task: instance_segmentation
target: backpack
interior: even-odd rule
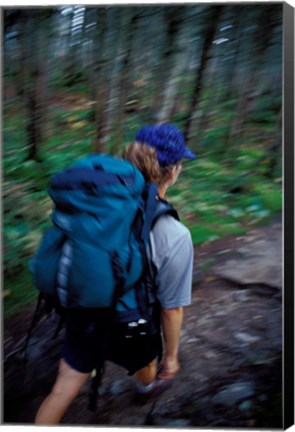
[[[45,234],[34,257],[29,264],[33,273],[35,285],[40,292],[56,299],[65,308],[108,308],[116,310],[116,320],[122,322],[141,318],[144,306],[138,299],[137,292],[147,269],[146,247],[152,226],[160,215],[168,213],[178,218],[177,214],[171,205],[157,197],[156,185],[147,183],[139,170],[129,162],[106,155],[94,154],[78,161],[73,167],[58,173],[52,177],[48,193],[56,206],[52,214],[53,226]]]
[[[109,310],[117,323],[146,322],[150,332],[158,323],[153,322],[156,298],[152,265],[147,253],[150,232],[157,219],[164,214],[169,214],[178,219],[177,211],[166,201],[159,198],[157,188],[154,184],[146,182],[140,171],[128,161],[101,154],[93,154],[80,160],[69,168],[58,173],[52,177],[48,192],[55,205],[52,215],[53,226],[46,231],[34,256],[30,263],[35,285],[40,294],[36,311],[27,339],[27,345],[31,332],[39,318],[37,312],[42,299],[46,299],[48,312],[53,308],[63,316],[66,310],[102,309]]]

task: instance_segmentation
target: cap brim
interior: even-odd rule
[[[186,147],[183,155],[183,158],[191,159],[191,160],[196,158],[196,154],[192,152],[192,151],[187,148]]]

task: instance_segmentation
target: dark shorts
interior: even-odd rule
[[[151,335],[142,336],[131,338],[126,338],[121,326],[117,325],[114,327],[111,320],[107,316],[103,317],[75,314],[69,314],[66,323],[64,348],[63,349],[63,358],[72,368],[80,372],[89,373],[99,365],[103,359],[109,360],[124,368],[128,371],[129,375],[133,375],[136,371],[146,366],[155,359],[161,357],[162,351],[162,343],[160,330]]]

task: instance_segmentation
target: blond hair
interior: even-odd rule
[[[139,143],[136,141],[126,146],[123,154],[123,158],[130,161],[133,164],[139,169],[147,181],[157,184],[159,186],[165,182],[167,174],[172,169],[174,165],[162,167],[160,165],[157,156],[156,149],[148,145]]]

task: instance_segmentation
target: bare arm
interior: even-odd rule
[[[171,217],[167,216],[159,219],[154,228],[151,238],[152,254],[157,271],[155,280],[157,288],[157,297],[161,306],[161,317],[165,351],[163,359],[163,365],[167,372],[167,378],[170,372],[170,377],[180,368],[178,357],[180,333],[183,319],[183,307],[188,306],[191,302],[192,271],[193,265],[193,247],[191,237],[189,231]],[[164,372],[159,374],[159,378],[163,377]]]
[[[164,356],[163,361],[163,365],[166,371],[162,373],[167,375],[176,373],[180,367],[178,357],[180,334],[180,332],[183,320],[183,307],[179,307],[175,308],[162,308],[161,313],[163,334],[165,346]]]

